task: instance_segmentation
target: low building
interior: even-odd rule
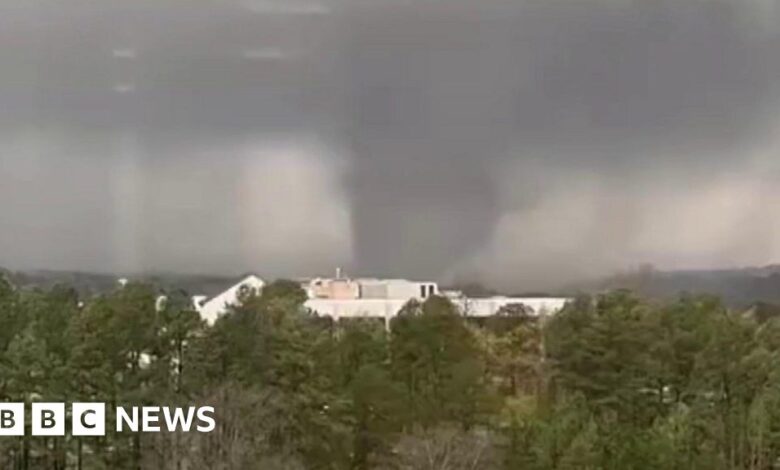
[[[486,298],[468,298],[460,291],[446,291],[440,292],[436,283],[413,281],[402,279],[377,279],[371,278],[353,279],[336,277],[338,278],[318,278],[300,281],[308,297],[305,306],[319,315],[331,317],[336,320],[347,318],[373,318],[382,319],[388,324],[410,300],[424,301],[433,295],[441,295],[449,299],[457,308],[462,315],[469,317],[487,317],[497,314],[502,307],[513,304],[521,304],[527,307],[532,315],[553,314],[561,309],[569,299],[563,298],[490,297]],[[242,296],[250,293],[249,289],[259,292],[265,284],[258,276],[250,275],[220,294],[206,300],[202,296],[193,298],[203,319],[211,325],[233,305],[238,305]]]

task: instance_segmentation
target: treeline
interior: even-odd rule
[[[777,468],[780,456],[780,322],[772,318],[757,318],[724,308],[715,298],[687,297],[663,305],[641,300],[624,291],[577,299],[555,316],[536,318],[520,305],[508,306],[496,316],[478,321],[463,319],[446,299],[433,297],[423,303],[409,302],[387,331],[382,320],[333,321],[315,316],[304,308],[305,295],[295,282],[275,281],[207,328],[182,292],[166,292],[164,301],[153,286],[133,283],[97,298],[81,299],[71,289],[20,290],[0,280],[0,400],[14,402],[53,402],[96,401],[109,403],[105,437],[0,437],[0,469],[429,469],[653,469],[752,470]],[[213,433],[114,433],[112,405],[215,406],[217,427]]]

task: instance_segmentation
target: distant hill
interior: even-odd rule
[[[595,281],[576,284],[569,287],[569,291],[594,292],[623,288],[630,289],[644,296],[655,298],[669,298],[678,296],[683,293],[718,295],[728,305],[736,307],[747,307],[760,302],[780,304],[780,265],[770,265],[763,267],[753,267],[737,269],[709,270],[691,270],[669,271],[657,270],[647,267],[631,272],[619,274]]]
[[[125,277],[133,281],[149,282],[164,289],[183,289],[191,294],[215,295],[236,281],[239,277],[211,275],[193,275],[169,273],[160,273],[133,275],[84,272],[74,271],[40,270],[13,271],[0,268],[0,273],[8,277],[13,284],[21,288],[48,288],[58,284],[62,284],[74,287],[83,296],[91,296],[100,294],[116,288],[119,279]]]
[[[683,293],[718,295],[727,304],[734,307],[749,307],[760,303],[780,305],[780,265],[770,265],[763,267],[752,267],[740,269],[664,271],[646,267],[634,271],[622,273],[591,281],[572,284],[560,292],[572,295],[578,292],[593,293],[625,288],[651,298],[667,299],[676,297]],[[216,295],[237,281],[242,276],[195,275],[168,273],[156,273],[135,275],[45,270],[11,271],[0,268],[0,273],[8,276],[15,285],[24,288],[41,287],[45,288],[58,284],[65,284],[75,287],[83,296],[90,296],[113,290],[117,285],[118,279],[122,277],[152,283],[164,289],[183,289],[191,294]],[[474,297],[480,297],[497,294],[496,292],[478,284],[473,283],[453,286]]]

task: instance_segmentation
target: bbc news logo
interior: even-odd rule
[[[174,432],[178,431],[207,433],[215,430],[214,408],[210,406],[179,408],[152,406],[136,407],[120,407],[116,408],[114,425],[117,432]],[[30,418],[31,435],[36,436],[64,436],[66,432],[66,422],[70,416],[70,430],[72,436],[104,436],[106,432],[106,405],[102,403],[73,403],[67,415],[65,403],[31,403]],[[0,436],[25,436],[25,403],[0,403]]]

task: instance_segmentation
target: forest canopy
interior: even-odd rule
[[[23,290],[0,280],[0,397],[9,403],[95,401],[124,405],[215,406],[217,427],[213,433],[116,433],[109,429],[106,437],[8,437],[0,440],[0,468],[17,469],[525,469],[775,469],[780,457],[780,322],[770,310],[733,311],[711,296],[683,296],[671,301],[650,301],[624,290],[576,298],[554,316],[535,317],[521,305],[510,305],[486,320],[463,318],[449,301],[441,297],[409,302],[387,327],[382,320],[361,319],[336,322],[313,314],[304,307],[305,295],[294,282],[277,280],[208,327],[193,310],[187,293],[134,282],[95,297],[83,298],[67,285]]]

